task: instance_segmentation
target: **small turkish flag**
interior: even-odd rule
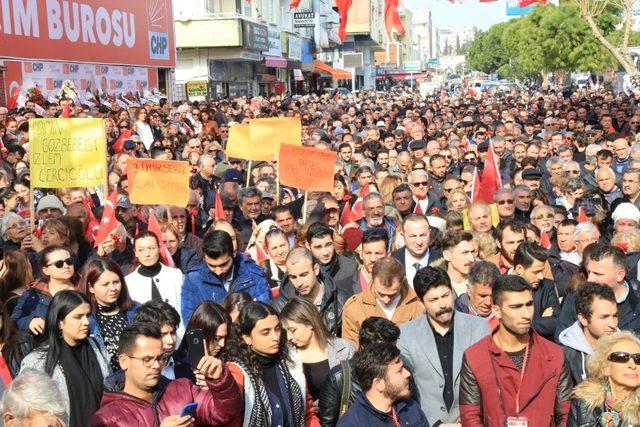
[[[118,196],[117,189],[114,189],[108,200],[106,201],[100,223],[100,227],[95,240],[95,247],[103,243],[112,231],[116,228],[118,224],[115,213],[115,208],[117,204]]]

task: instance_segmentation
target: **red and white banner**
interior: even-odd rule
[[[2,40],[0,44],[0,58],[31,59],[58,61],[70,61],[88,63],[159,67],[174,67],[176,60],[173,25],[172,4],[170,0],[85,0],[81,1],[63,0],[1,0],[0,5],[0,32]]]

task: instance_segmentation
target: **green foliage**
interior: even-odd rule
[[[603,47],[593,35],[586,21],[581,17],[577,4],[571,1],[562,1],[559,7],[552,5],[537,6],[531,13],[510,21],[494,25],[487,31],[480,34],[469,48],[468,63],[471,68],[488,73],[498,71],[501,76],[512,79],[518,78],[525,79],[541,73],[569,71],[601,72],[608,67],[617,67],[617,62],[608,50]],[[611,7],[596,20],[598,25],[608,40],[618,45],[622,39],[622,31],[614,29],[622,22],[622,10]],[[631,32],[629,46],[640,46],[640,33]]]

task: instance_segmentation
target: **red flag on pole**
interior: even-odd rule
[[[352,0],[336,0],[336,4],[337,6],[340,19],[339,33],[338,34],[341,41],[344,42],[347,36],[346,30],[348,15],[349,10],[352,4]]]
[[[578,220],[577,218],[578,223],[588,222],[590,221],[583,207],[579,207],[578,210]]]
[[[551,242],[549,234],[545,231],[542,231],[541,233],[540,244],[543,248],[548,249],[551,247]]]
[[[93,243],[96,239],[100,228],[100,224],[97,220],[92,210],[87,201],[83,199],[82,204],[88,215],[88,223],[84,233],[86,238],[88,242]]]
[[[520,0],[518,4],[518,7],[521,8],[527,7],[532,5],[536,3],[546,4],[547,2],[547,0]]]
[[[290,5],[290,10],[292,10],[298,7],[301,1],[302,0],[291,0]]]
[[[221,199],[220,194],[219,192],[216,192],[215,201],[215,208],[214,219],[217,220],[221,219],[222,220],[226,219],[226,217]]]
[[[118,196],[117,189],[114,189],[108,200],[106,201],[100,223],[100,227],[97,233],[94,246],[96,247],[104,242],[111,232],[116,228],[118,224],[115,213],[115,208],[117,204]]]
[[[358,198],[354,204],[351,209],[352,213],[352,218],[351,218],[353,222],[358,221],[364,217],[364,213],[363,202],[364,197],[370,193],[369,184],[367,184],[360,190]]]
[[[351,207],[351,205],[347,202],[345,204],[340,223],[343,226],[355,221],[353,218],[353,213]]]
[[[404,35],[406,33],[401,20],[398,10],[399,0],[385,0],[385,24],[387,32],[390,39],[392,34],[393,29],[396,29],[400,35]]]
[[[489,144],[489,148],[487,155],[483,172],[479,180],[478,180],[477,176],[474,182],[473,197],[473,201],[482,200],[489,204],[493,203],[493,196],[498,189],[502,188],[500,174],[493,149],[492,144]]]
[[[160,243],[160,261],[167,266],[175,268],[175,264],[171,255],[163,241],[162,236],[162,230],[153,210],[154,209],[150,209],[149,212],[148,230],[154,233],[157,237]]]

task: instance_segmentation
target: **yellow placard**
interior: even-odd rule
[[[57,188],[94,186],[104,182],[106,166],[106,137],[103,119],[76,118],[48,118],[29,120],[31,182],[34,188]]]
[[[299,118],[288,118],[278,117],[276,118],[264,118],[251,120],[249,125],[250,129],[249,135],[250,145],[250,160],[269,161],[277,158],[281,144],[301,145],[301,122]]]
[[[187,97],[190,99],[196,97],[206,97],[208,93],[208,81],[192,81],[186,83]]]
[[[135,204],[150,205],[163,204],[186,207],[189,199],[189,185],[190,167],[187,162],[149,159],[130,158],[127,162],[128,189],[131,202]]]
[[[251,153],[250,138],[249,134],[250,130],[250,125],[234,125],[229,128],[229,134],[225,151],[228,158],[237,158],[251,160]]]

